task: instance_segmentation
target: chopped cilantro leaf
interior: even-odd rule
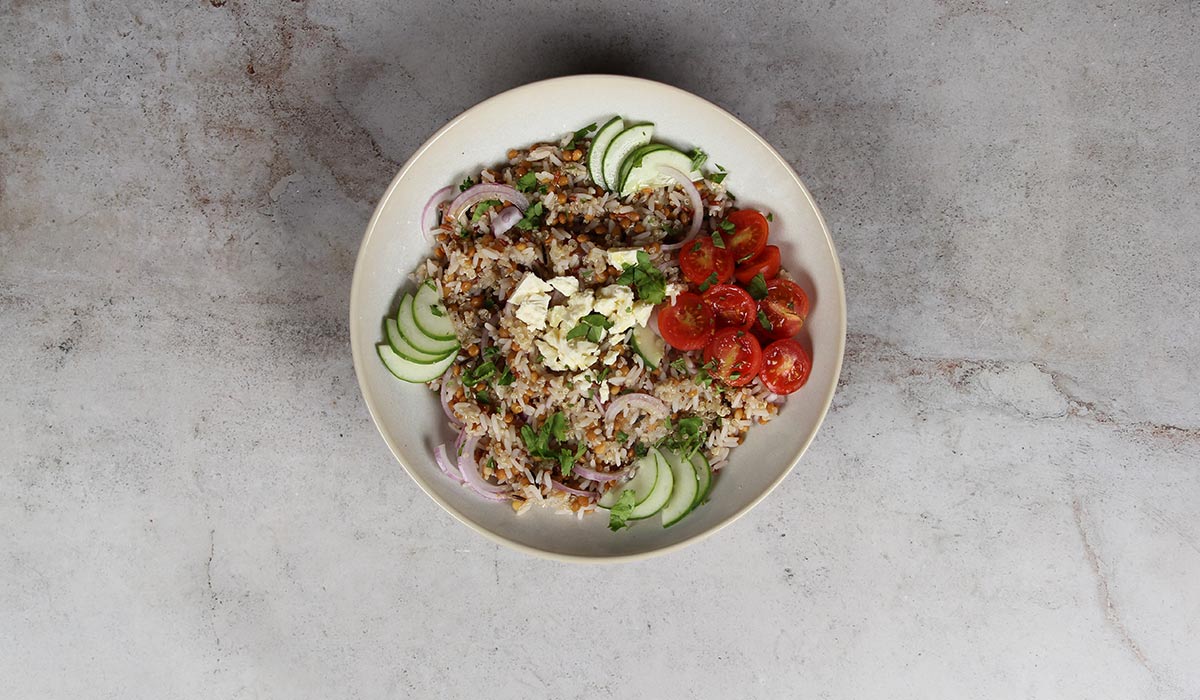
[[[747,287],[747,291],[754,300],[761,300],[767,296],[767,287],[763,273],[760,273],[753,277]]]
[[[586,137],[590,133],[597,128],[597,123],[592,123],[574,132],[570,141],[566,144],[565,149],[574,149],[575,145],[575,142]]]
[[[757,316],[759,324],[767,331],[773,330],[773,325],[763,310],[759,309]]]
[[[474,208],[471,218],[471,222],[476,222],[482,218],[492,207],[502,205],[501,201],[493,199],[490,199],[479,202]]]
[[[727,247],[719,231],[712,231],[711,237],[714,247],[723,249]]]
[[[465,191],[475,185],[472,178],[468,177],[459,185],[459,191]]]
[[[634,451],[635,457],[640,458],[645,456],[648,452],[648,447],[640,442],[634,443]]]
[[[721,229],[727,233],[732,234],[736,229],[735,225],[731,221],[727,220],[722,220],[718,225]]]
[[[702,293],[706,291],[712,286],[718,284],[719,278],[715,271],[699,285],[699,289]]]
[[[633,287],[639,299],[656,304],[662,302],[666,296],[666,283],[663,274],[653,264],[649,256],[645,251],[639,250],[637,254],[637,264],[625,267],[617,282]]]
[[[541,202],[535,202],[527,208],[522,219],[516,223],[516,227],[522,230],[531,230],[541,223],[541,218],[544,212],[544,208]]]
[[[609,529],[615,532],[628,526],[628,519],[631,515],[636,504],[636,496],[633,490],[627,488],[620,495],[616,503],[610,510],[610,516]]]
[[[710,174],[708,177],[708,180],[716,184],[720,184],[724,180],[728,173],[723,171],[722,172]]]
[[[492,403],[490,396],[485,391],[477,391],[475,394],[476,401],[482,404],[489,405]]]
[[[507,386],[512,384],[515,379],[510,369],[507,366],[495,383],[498,386]]]
[[[522,192],[531,192],[537,185],[536,175],[532,170],[519,178],[516,182],[516,188]]]
[[[463,382],[465,386],[473,386],[489,378],[495,374],[496,369],[494,363],[490,360],[482,363],[473,370],[469,370],[463,374]]]

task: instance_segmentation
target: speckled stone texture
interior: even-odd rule
[[[525,698],[1200,698],[1200,252],[1200,8],[1192,1],[1006,3],[989,0],[788,3],[551,3],[279,1],[80,2],[0,0],[0,698]],[[801,465],[763,505],[724,532],[682,552],[634,565],[590,567],[541,561],[493,545],[446,516],[392,460],[361,403],[350,362],[346,318],[354,254],[375,199],[412,150],[450,117],[489,95],[542,77],[581,72],[624,72],[677,84],[732,110],[777,146],[807,180],[831,225],[846,272],[850,333],[842,386],[824,428]]]

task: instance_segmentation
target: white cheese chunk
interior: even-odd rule
[[[562,276],[547,280],[547,283],[556,290],[568,297],[579,291],[579,282],[576,277]]]
[[[611,249],[607,252],[609,264],[621,271],[625,266],[633,266],[637,264],[637,253],[643,249],[637,248],[630,248],[628,249]]]
[[[528,327],[534,330],[540,330],[546,328],[550,298],[548,294],[543,293],[529,296],[519,305],[515,314],[517,318],[524,322]]]
[[[509,303],[519,305],[537,295],[547,295],[552,291],[552,287],[532,272],[528,272],[511,294],[508,300]]]

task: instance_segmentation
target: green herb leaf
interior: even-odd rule
[[[512,384],[515,380],[515,379],[510,369],[506,367],[495,383],[498,386],[507,386]]]
[[[773,325],[763,310],[759,309],[757,316],[759,324],[767,331],[773,330]]]
[[[490,199],[479,202],[474,208],[471,219],[472,222],[476,222],[482,218],[492,207],[499,206],[503,203],[502,202],[494,199]]]
[[[610,510],[610,516],[609,529],[615,532],[628,526],[627,522],[632,513],[636,503],[636,496],[633,490],[627,488],[620,495],[616,503]]]
[[[537,180],[534,172],[530,171],[519,178],[516,182],[516,188],[522,192],[531,192],[537,185]]]
[[[707,154],[702,150],[696,147],[691,153],[691,169],[694,171],[698,171],[707,159]]]
[[[490,397],[486,391],[477,391],[475,394],[476,401],[482,404],[491,405],[492,401]]]
[[[637,442],[634,446],[634,453],[636,458],[640,458],[645,456],[648,453],[649,447],[641,442]]]
[[[753,277],[747,286],[747,290],[753,299],[760,300],[766,297],[768,293],[767,287],[763,273],[760,273]]]
[[[565,149],[573,149],[575,146],[575,142],[586,137],[586,136],[597,128],[597,123],[592,123],[576,131],[565,147]]]
[[[567,333],[566,338],[568,340],[573,340],[581,338],[585,338],[588,334],[589,327],[581,323],[578,324]]]
[[[465,191],[471,188],[475,183],[471,177],[467,177],[459,186],[459,191]]]
[[[699,285],[699,289],[702,293],[706,291],[712,286],[717,284],[719,280],[717,273],[715,271]]]
[[[616,434],[616,440],[621,443],[625,443],[629,438],[628,434],[623,431],[618,430]]]
[[[768,212],[765,216],[766,220],[769,222],[773,222],[774,218],[772,213]]]
[[[527,208],[522,219],[516,223],[516,227],[522,230],[531,230],[541,223],[541,219],[544,213],[544,208],[542,202],[535,202]]]
[[[720,184],[726,177],[727,173],[723,172],[715,173],[710,175],[708,179],[715,184]]]
[[[662,302],[666,295],[666,283],[663,274],[653,264],[648,254],[640,249],[637,253],[637,261],[635,265],[625,266],[623,272],[618,278],[618,283],[633,287],[639,299],[656,304]]]
[[[484,349],[482,353],[483,358],[488,359],[492,358],[500,352],[496,346],[490,346]]]
[[[460,226],[460,227],[457,233],[460,238],[464,238],[470,236],[470,230],[465,226]]]
[[[693,453],[700,448],[708,437],[703,431],[703,420],[697,416],[689,416],[676,421],[670,427],[670,434],[660,441],[662,445],[678,453],[685,459],[690,459]]]
[[[441,310],[440,305],[436,304],[430,304],[430,310],[433,315],[439,317],[445,317],[445,312]]]
[[[489,378],[494,375],[496,370],[495,365],[492,361],[486,361],[479,365],[473,370],[469,370],[463,374],[463,382],[465,386],[473,386]]]
[[[686,358],[680,357],[671,362],[669,366],[674,370],[678,372],[683,372],[686,368]]]
[[[718,223],[718,225],[724,232],[732,234],[736,230],[736,226],[730,221],[726,219]]]
[[[719,231],[712,231],[711,237],[714,247],[718,248],[725,249],[726,247],[724,240],[721,235]]]

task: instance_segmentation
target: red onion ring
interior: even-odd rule
[[[552,489],[573,495],[591,498],[597,496],[598,494],[582,490],[567,486],[551,478]]]
[[[447,449],[445,444],[440,444],[434,450],[435,461],[440,469],[449,477],[457,483],[461,484],[465,483],[461,477],[459,470],[449,458]]]
[[[451,185],[442,188],[436,191],[430,198],[424,207],[422,211],[420,222],[422,229],[421,234],[427,241],[431,240],[430,231],[435,227],[430,220],[430,215],[435,211],[436,206],[449,199],[454,187]]]
[[[522,219],[523,215],[522,211],[514,206],[507,206],[499,212],[492,222],[492,233],[498,236],[503,234],[512,228],[516,223]]]
[[[440,393],[441,405],[446,415],[455,428],[461,427],[462,423],[455,415],[450,405],[450,401],[452,393],[449,388],[451,384],[449,377],[443,380]]]
[[[529,200],[512,186],[486,183],[473,186],[460,194],[451,204],[448,211],[448,215],[451,220],[457,219],[462,213],[475,204],[488,199],[500,199],[514,205],[523,212],[529,205]]]
[[[503,501],[508,499],[507,492],[511,489],[507,486],[492,484],[483,479],[474,454],[480,438],[476,436],[471,436],[465,440],[461,454],[459,455],[458,466],[463,478],[470,487],[480,495],[491,500]]]
[[[602,472],[580,465],[575,465],[572,469],[573,473],[581,477],[600,483],[604,483],[618,480],[626,476],[630,472],[628,468],[620,470],[616,472]]]
[[[692,181],[688,176],[677,169],[665,166],[660,166],[659,171],[675,179],[688,195],[694,210],[690,228],[685,238],[677,243],[663,245],[661,250],[668,251],[678,250],[696,237],[704,220],[704,205],[702,197]]]
[[[661,400],[651,395],[643,393],[629,393],[612,400],[605,412],[605,419],[607,423],[612,423],[619,414],[629,408],[639,408],[645,411],[665,414],[669,413],[669,407]]]

